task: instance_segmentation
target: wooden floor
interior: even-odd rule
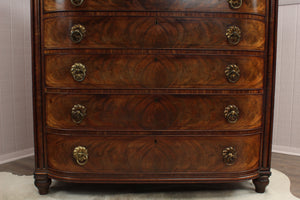
[[[300,198],[300,156],[294,156],[276,153],[272,153],[272,168],[276,169],[282,172],[287,175],[290,179],[291,183],[291,191],[296,197]],[[14,174],[21,175],[31,175],[33,174],[34,166],[34,157],[30,157],[0,165],[0,171],[10,172]]]
[[[279,170],[288,176],[291,182],[291,191],[293,195],[299,198],[300,198],[300,156],[294,156],[283,154],[273,153],[272,156],[272,164],[271,162],[272,168]]]

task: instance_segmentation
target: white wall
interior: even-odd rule
[[[13,159],[32,154],[33,150],[32,99],[31,80],[31,63],[30,40],[30,0],[0,0],[0,163],[6,162]],[[277,152],[283,152],[300,155],[300,4],[300,0],[281,0],[279,10],[278,45],[277,70],[275,108],[274,125],[273,150]]]
[[[30,24],[30,0],[0,0],[0,163],[6,161],[19,157],[33,153],[33,133],[32,110],[31,57]]]
[[[275,101],[274,131],[273,140],[273,151],[286,153],[300,155],[300,0],[284,0],[280,2],[279,11],[278,27],[277,56],[276,88]]]

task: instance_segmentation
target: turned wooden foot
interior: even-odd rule
[[[47,177],[49,176],[46,174],[35,174],[34,179],[35,177],[35,182],[34,182],[36,187],[38,188],[39,192],[40,195],[44,195],[48,193],[51,182],[51,179]]]
[[[265,191],[266,186],[269,184],[269,176],[260,176],[260,177],[253,180],[253,182],[255,186],[255,191],[258,193],[264,193]]]

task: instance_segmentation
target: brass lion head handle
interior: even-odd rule
[[[79,43],[84,39],[86,31],[86,28],[83,26],[79,24],[76,25],[75,25],[71,28],[70,37],[71,41],[74,43]]]
[[[87,110],[85,107],[85,106],[78,104],[77,104],[73,106],[71,114],[72,120],[74,122],[77,124],[81,123],[84,118],[85,118]]]
[[[77,146],[73,151],[73,157],[77,163],[77,164],[82,166],[86,164],[88,160],[88,152],[86,147],[81,146]]]
[[[229,80],[227,81],[231,83],[235,83],[239,80],[240,76],[240,71],[239,67],[235,64],[232,64],[228,65],[225,69],[225,73],[226,79]]]
[[[224,113],[225,115],[225,119],[230,123],[236,123],[239,117],[239,110],[237,106],[233,105],[227,105],[229,106],[225,107]]]
[[[226,31],[226,33],[227,41],[232,45],[236,45],[240,42],[241,38],[241,30],[238,26],[234,25],[233,25],[229,27],[228,27]]]
[[[82,5],[84,1],[85,0],[70,0],[72,5],[73,5],[77,7]]]
[[[227,0],[228,3],[231,9],[239,9],[242,5],[242,0]]]
[[[86,69],[85,65],[84,65],[80,63],[76,63],[73,65],[72,66],[70,71],[72,75],[74,80],[80,82],[84,80],[86,76]]]
[[[222,153],[223,157],[223,161],[226,165],[230,165],[234,164],[235,160],[236,162],[237,156],[237,152],[234,147],[228,147],[224,149]]]

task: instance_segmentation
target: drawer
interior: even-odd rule
[[[254,89],[263,88],[264,63],[263,58],[250,56],[206,56],[195,55],[191,56],[185,55],[81,55],[51,55],[45,56],[45,69],[46,73],[45,80],[47,87],[60,88],[86,88],[121,89],[166,88],[204,88],[208,89],[212,88],[223,89]]]
[[[237,136],[233,137],[227,136],[213,136],[209,137],[199,136],[120,136],[116,137],[76,136],[60,136],[53,134],[47,134],[47,152],[48,166],[50,170],[86,173],[111,174],[135,174],[140,177],[145,173],[157,173],[178,174],[183,173],[193,174],[209,172],[215,173],[230,172],[238,173],[239,172],[245,172],[257,169],[259,164],[260,146],[260,135]],[[209,176],[207,173],[203,176]],[[177,175],[173,174],[173,178]]]
[[[44,46],[49,49],[64,48],[125,48],[138,49],[142,48],[153,49],[166,49],[170,48],[179,49],[191,48],[195,49],[244,50],[250,50],[263,51],[265,44],[265,23],[257,20],[229,18],[187,18],[183,17],[179,18],[173,17],[78,17],[73,17],[61,17],[46,19],[44,26]]]
[[[261,127],[262,119],[262,104],[263,100],[262,95],[182,95],[151,95],[123,94],[114,95],[110,94],[94,95],[78,95],[46,94],[46,123],[48,127],[59,129],[69,129],[99,131],[104,130],[125,130],[129,131],[148,130],[244,130],[255,129]]]
[[[190,1],[182,0],[126,0],[122,1],[98,0],[44,0],[44,9],[46,12],[65,11],[186,11],[209,12],[232,12],[251,13],[264,15],[265,11],[265,0],[237,0],[233,1],[225,0],[188,0]]]

